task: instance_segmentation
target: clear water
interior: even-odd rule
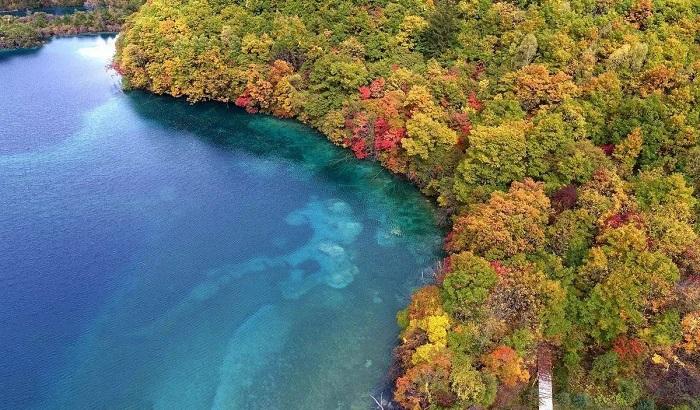
[[[80,6],[75,6],[65,7],[58,6],[54,7],[45,7],[34,9],[6,10],[0,10],[0,16],[5,15],[9,15],[19,17],[29,15],[33,13],[40,12],[60,16],[69,15],[81,11],[86,11],[87,8]]]
[[[331,409],[370,408],[370,395],[383,387],[398,329],[393,317],[439,254],[440,233],[434,224],[434,209],[411,186],[329,144],[323,137],[298,123],[251,115],[217,104],[190,105],[168,98],[120,91],[117,77],[106,69],[115,43],[109,36],[56,39],[40,50],[0,53],[0,399],[1,408],[124,409]]]

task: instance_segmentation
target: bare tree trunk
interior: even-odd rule
[[[553,394],[552,379],[551,375],[552,371],[552,365],[551,350],[549,346],[545,344],[541,344],[538,348],[537,357],[538,379],[539,401],[539,410],[553,410]]]

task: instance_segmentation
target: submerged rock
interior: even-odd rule
[[[345,244],[353,243],[362,230],[362,224],[355,220],[350,205],[343,201],[337,200],[320,201],[313,198],[304,208],[296,210],[291,213],[286,217],[285,221],[292,226],[296,226],[307,224],[311,226],[313,233],[310,243],[326,240],[333,240]]]
[[[246,390],[254,385],[258,375],[276,356],[283,348],[291,328],[291,323],[282,316],[279,308],[273,305],[265,305],[243,323],[234,333],[229,341],[228,348],[220,369],[220,379],[211,408],[215,410],[224,409],[246,409]]]
[[[214,298],[217,294],[234,285],[236,280],[248,274],[264,272],[274,268],[289,267],[289,276],[278,284],[284,299],[297,299],[321,283],[335,289],[342,289],[352,283],[359,270],[346,246],[354,242],[363,229],[362,224],[355,220],[350,205],[343,201],[337,200],[320,201],[313,199],[303,208],[294,211],[287,216],[286,222],[291,225],[310,225],[312,232],[311,238],[302,246],[289,254],[275,257],[259,257],[244,263],[234,264],[225,264],[211,269],[204,273],[204,280],[192,288],[187,296],[160,318],[149,325],[132,333],[138,335],[152,333],[172,327],[182,317],[206,301]],[[310,263],[318,269],[308,272],[303,268]]]
[[[354,242],[362,230],[362,224],[355,220],[350,205],[343,201],[337,200],[320,201],[312,200],[304,208],[294,211],[287,216],[286,221],[291,225],[309,224],[313,232],[311,237],[306,244],[284,258],[287,263],[293,267],[289,277],[280,283],[280,289],[285,298],[295,299],[306,293],[315,286],[321,283],[333,288],[340,289],[346,287],[353,281],[359,270],[352,261],[352,257],[343,245],[348,245]],[[318,265],[318,270],[303,276],[299,272],[298,267],[311,261]]]
[[[382,227],[377,229],[375,236],[376,241],[379,246],[384,248],[396,246],[397,244],[396,236]]]

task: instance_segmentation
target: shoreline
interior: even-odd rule
[[[40,49],[54,39],[58,39],[74,37],[80,37],[103,36],[101,35],[110,36],[118,36],[120,33],[120,31],[97,31],[95,32],[88,32],[73,34],[57,34],[47,38],[40,44],[36,46],[32,47],[4,48],[0,48],[0,54],[7,52],[30,51],[34,51]]]
[[[89,34],[118,33],[122,29],[125,19],[138,9],[133,6],[140,6],[140,0],[133,4],[115,4],[110,0],[102,6],[88,7],[81,5],[62,5],[41,8],[8,10],[0,14],[0,50],[32,49],[44,44],[54,37]],[[24,14],[25,10],[29,14]]]

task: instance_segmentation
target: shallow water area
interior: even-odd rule
[[[119,78],[106,68],[114,48],[113,36],[58,38],[39,50],[0,53],[0,276],[0,408],[317,409],[371,408],[371,394],[383,388],[398,330],[394,314],[406,304],[411,290],[421,282],[421,273],[440,256],[441,233],[435,226],[434,208],[410,185],[368,162],[359,162],[312,130],[296,122],[251,115],[221,104],[190,105],[175,99],[119,90]]]

